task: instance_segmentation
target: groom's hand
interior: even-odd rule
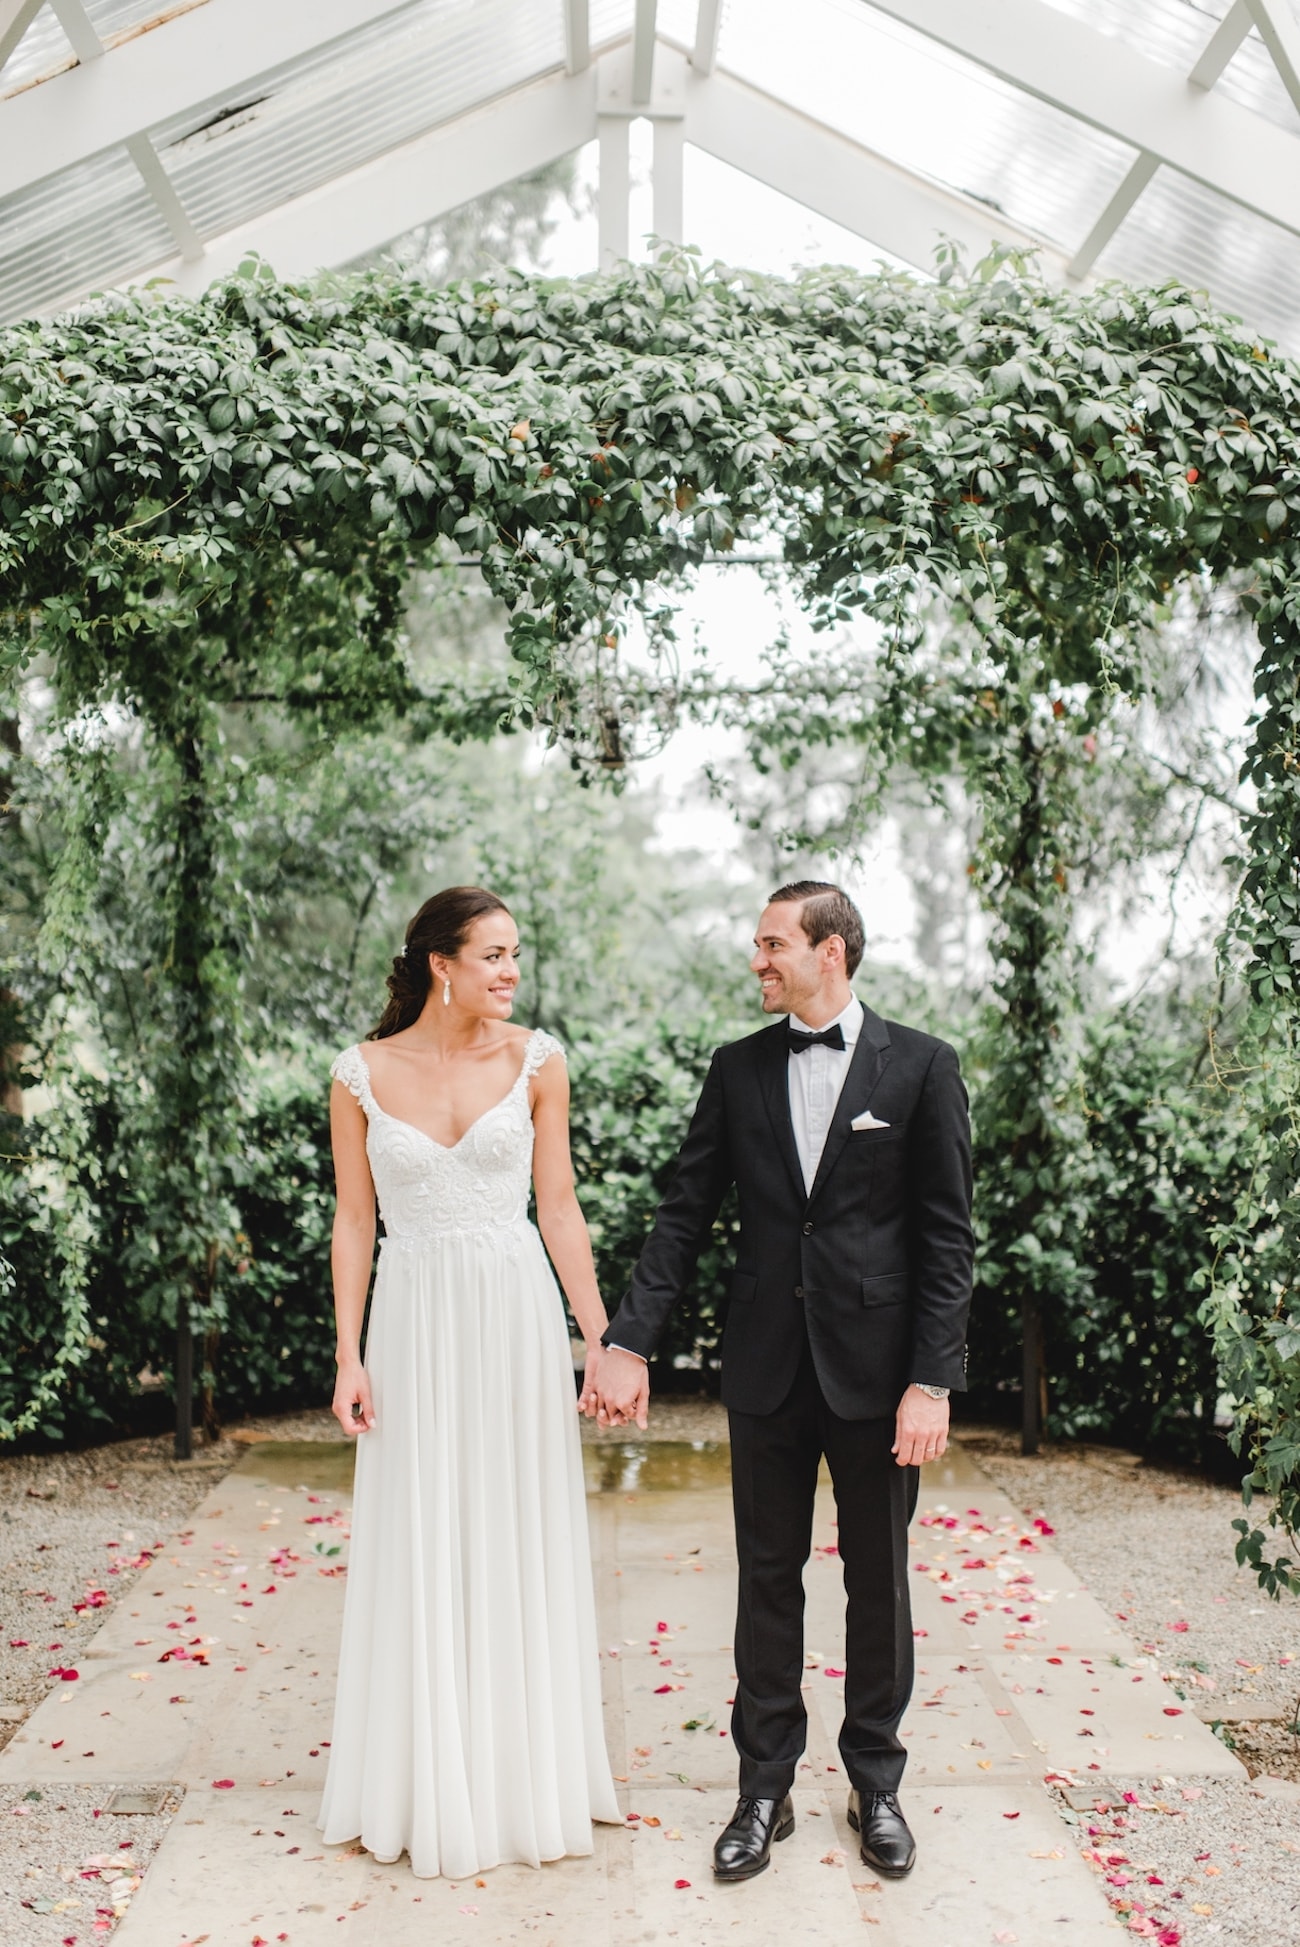
[[[599,1397],[597,1420],[601,1426],[617,1426],[634,1421],[644,1431],[648,1424],[649,1381],[647,1363],[636,1355],[612,1346],[606,1348],[600,1361],[596,1384]]]
[[[892,1449],[899,1466],[919,1466],[942,1456],[946,1450],[949,1424],[949,1401],[935,1399],[910,1384],[900,1402],[896,1416],[896,1437]]]

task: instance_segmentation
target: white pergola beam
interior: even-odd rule
[[[0,70],[4,66],[22,38],[40,8],[43,0],[0,0]]]
[[[0,103],[0,197],[125,143],[131,137],[254,84],[261,73],[316,52],[389,15],[408,11],[412,0],[310,0],[310,4],[286,5],[283,0],[215,0],[109,50],[105,58],[71,69]]]
[[[631,99],[634,107],[649,103],[653,89],[656,35],[657,0],[636,0],[633,35]]]
[[[189,263],[178,257],[160,267],[139,270],[137,282],[162,274],[184,293],[199,295],[214,278],[231,273],[250,252],[260,254],[281,277],[292,280],[345,264],[520,175],[540,169],[596,136],[595,71],[591,67],[574,77],[559,71],[391,150],[387,154],[208,243],[201,260]]]
[[[591,59],[589,9],[588,0],[564,0],[564,21],[567,71],[571,74],[580,73],[588,67]]]
[[[1247,0],[1250,17],[1264,42],[1295,106],[1300,110],[1300,31],[1295,16],[1284,0]]]
[[[56,15],[80,63],[84,64],[96,61],[104,54],[104,46],[81,0],[50,0],[51,9]]]
[[[962,55],[1016,87],[1176,169],[1209,188],[1294,233],[1300,233],[1300,139],[1220,95],[1192,87],[1184,77],[1072,19],[1041,0],[870,0],[871,6]],[[882,67],[887,66],[887,44],[882,49]]]
[[[935,248],[946,235],[978,259],[996,242],[1038,253],[1046,271],[1061,273],[1064,258],[1031,234],[977,202],[943,190],[719,69],[711,77],[687,76],[685,136],[689,142],[899,258],[932,274]]]
[[[711,74],[716,64],[718,41],[723,0],[698,0],[696,33],[690,62],[697,73],[704,75]]]
[[[1248,0],[1233,0],[1233,4],[1215,30],[1188,78],[1194,86],[1207,90],[1213,87],[1232,60],[1250,31],[1252,19]]]

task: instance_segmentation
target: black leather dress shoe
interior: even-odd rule
[[[900,1878],[909,1873],[915,1863],[916,1849],[913,1837],[899,1807],[897,1795],[891,1792],[860,1792],[851,1789],[847,1816],[850,1827],[861,1835],[860,1855],[863,1863],[887,1877]]]
[[[789,1794],[780,1799],[755,1797],[742,1794],[732,1819],[715,1844],[713,1870],[716,1878],[727,1881],[748,1879],[765,1870],[770,1862],[771,1845],[788,1837],[794,1829],[794,1815]]]

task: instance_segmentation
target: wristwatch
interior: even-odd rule
[[[933,1399],[941,1400],[948,1399],[950,1390],[947,1386],[937,1386],[925,1384],[921,1382],[912,1382],[918,1389]]]

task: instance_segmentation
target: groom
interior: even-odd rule
[[[732,1735],[740,1760],[740,1802],[713,1850],[718,1879],[748,1879],[768,1866],[771,1845],[793,1831],[791,1788],[805,1743],[802,1569],[809,1556],[819,1458],[826,1455],[834,1485],[847,1598],[846,1712],[839,1747],[851,1788],[848,1815],[868,1867],[893,1878],[911,1871],[916,1849],[896,1796],[907,1756],[897,1733],[914,1675],[906,1542],[922,1464],[945,1452],[949,1389],[964,1387],[964,1337],[972,1274],[970,1143],[966,1096],[954,1051],[942,1041],[875,1016],[850,990],[865,942],[861,914],[837,886],[807,880],[780,887],[761,915],[752,961],[766,1013],[790,1018],[716,1051],[666,1196],[605,1341],[597,1384],[604,1423],[645,1422],[649,1356],[690,1278],[727,1188],[737,1186],[741,1229],[722,1349],[722,1397],[729,1411],[739,1586]]]

